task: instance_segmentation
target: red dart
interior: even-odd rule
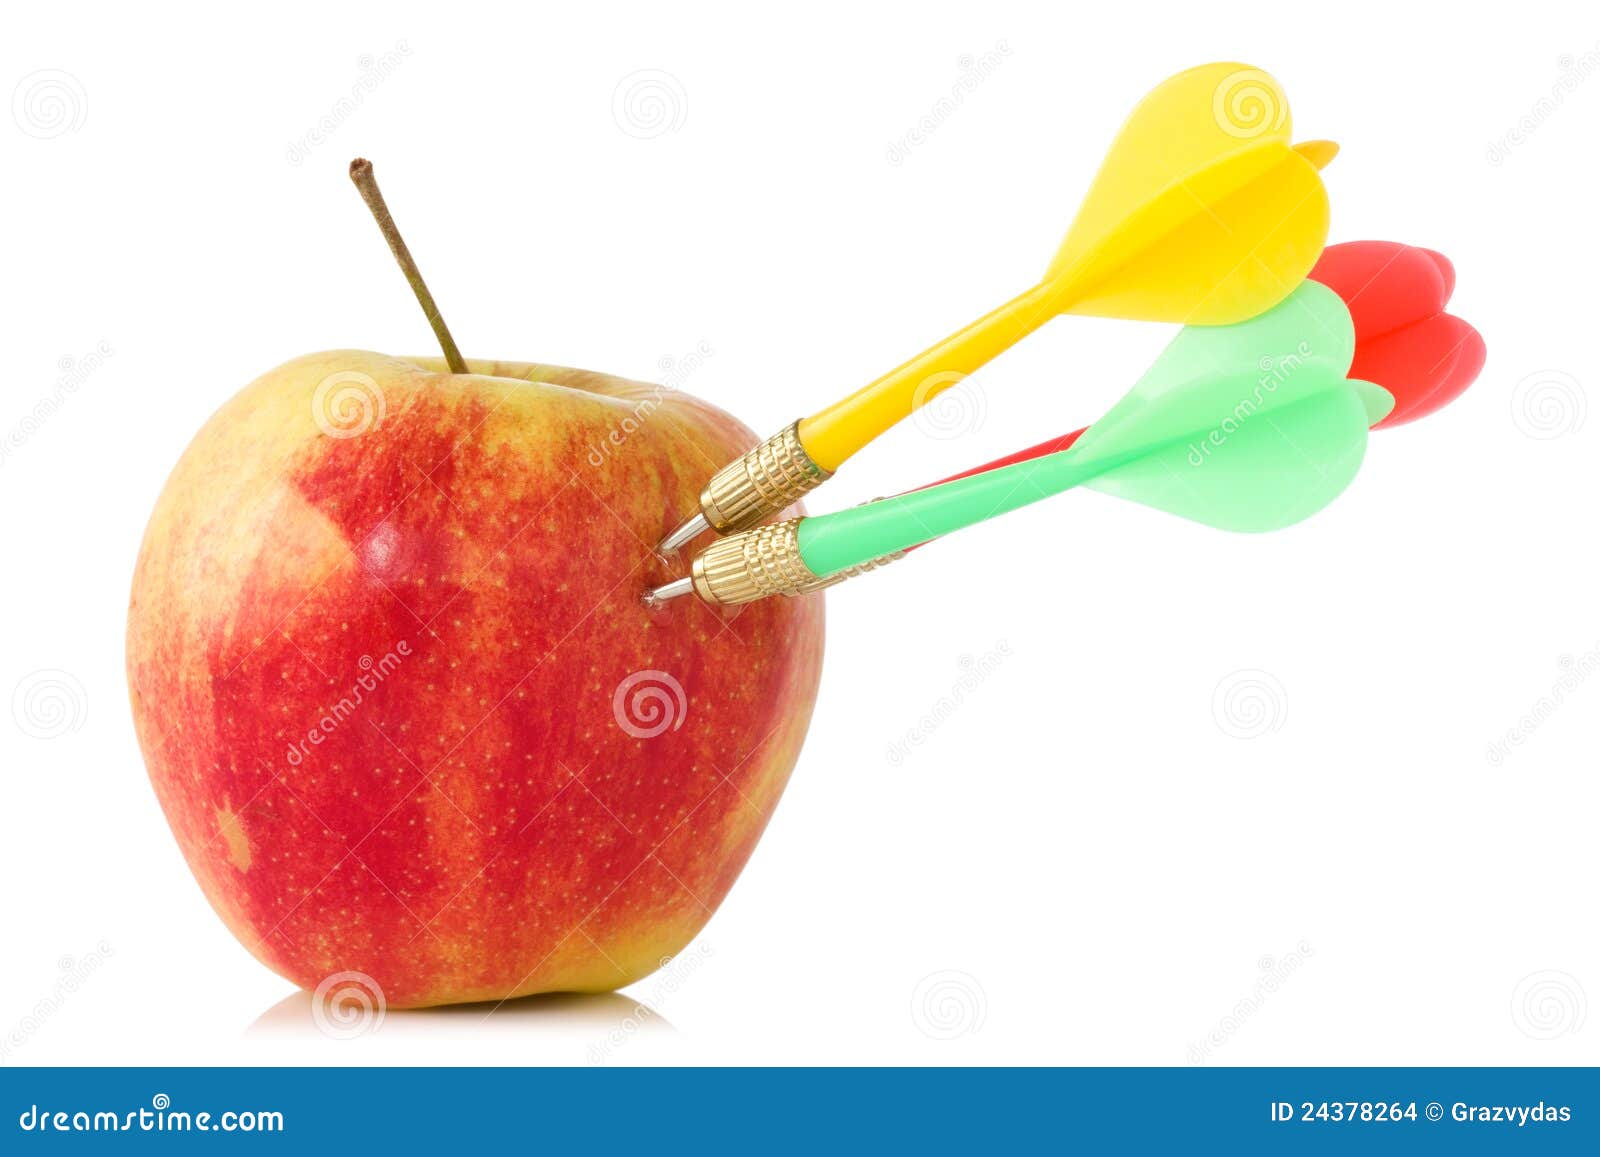
[[[1453,263],[1436,251],[1391,242],[1363,241],[1328,247],[1309,276],[1337,292],[1351,311],[1357,345],[1349,376],[1383,385],[1396,398],[1395,408],[1376,428],[1395,426],[1423,416],[1453,400],[1476,379],[1486,359],[1484,340],[1470,324],[1444,311],[1456,283]]]
[[[1478,376],[1487,355],[1482,337],[1469,323],[1443,311],[1455,286],[1454,266],[1437,251],[1391,242],[1357,241],[1327,247],[1309,276],[1336,291],[1350,309],[1357,345],[1348,377],[1380,384],[1395,397],[1395,407],[1374,429],[1401,424],[1434,411],[1460,395]],[[1084,432],[1085,427],[940,480],[950,481],[1066,449]]]

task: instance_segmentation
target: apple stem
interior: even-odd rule
[[[371,162],[363,158],[356,158],[350,164],[349,175],[378,224],[383,236],[413,291],[441,347],[450,371],[458,374],[468,372],[468,368],[388,208],[376,181]]]

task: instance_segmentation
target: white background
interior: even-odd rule
[[[1575,676],[1600,658],[1594,503],[1600,472],[1594,291],[1600,30],[1591,5],[1521,5],[1503,16],[1413,15],[1396,4],[1170,6],[983,5],[639,7],[540,14],[518,6],[280,4],[255,13],[56,4],[13,7],[0,40],[0,89],[53,87],[66,104],[0,115],[0,312],[9,352],[0,397],[4,634],[0,638],[0,1018],[5,1064],[183,1062],[1592,1063],[1600,1060],[1597,804],[1600,678]],[[860,384],[1036,280],[1122,117],[1151,85],[1190,64],[1233,57],[1270,70],[1289,91],[1299,139],[1335,138],[1333,239],[1390,238],[1443,249],[1460,270],[1454,310],[1484,330],[1491,356],[1480,383],[1446,412],[1374,437],[1362,477],[1322,516],[1271,537],[1233,537],[1084,492],[969,532],[830,596],[826,674],[811,734],[786,797],[742,880],[679,967],[617,997],[521,1001],[495,1012],[395,1013],[354,1041],[319,1033],[306,1002],[235,943],[193,883],[147,785],[126,705],[122,645],[128,583],[143,524],[169,468],[204,418],[249,379],[294,355],[331,346],[425,353],[430,337],[344,173],[351,156],[368,155],[465,350],[651,378],[704,342],[714,352],[684,385],[766,433]],[[907,423],[853,463],[812,508],[835,509],[951,471],[1093,419],[1172,336],[1169,327],[1059,319],[954,393],[943,425]],[[887,155],[985,52],[1002,63],[896,165]],[[67,688],[56,727],[21,718],[5,703],[45,672]],[[401,62],[317,143],[304,140],[387,52]],[[658,124],[616,97],[644,72],[666,102]],[[63,396],[56,383],[103,344],[112,352]],[[891,760],[943,697],[958,708]],[[993,585],[1000,551],[1022,578],[1000,598]],[[962,663],[993,654],[1000,662],[972,687]],[[1486,753],[1519,726],[1525,739],[1496,764]]]

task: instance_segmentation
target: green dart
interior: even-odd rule
[[[1276,307],[1248,321],[1225,327],[1185,327],[1132,389],[1068,449],[840,512],[765,526],[716,542],[697,558],[690,576],[649,593],[653,604],[692,591],[709,603],[728,605],[777,594],[804,594],[876,565],[913,546],[1083,485],[1228,531],[1255,532],[1290,526],[1323,508],[1351,482],[1364,456],[1368,429],[1391,410],[1394,398],[1378,385],[1346,378],[1356,345],[1349,310],[1334,291],[1308,280]]]

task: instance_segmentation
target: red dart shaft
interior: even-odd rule
[[[1086,431],[1085,427],[1057,437],[934,482],[912,489],[919,490],[956,480],[1067,449]]]
[[[974,475],[1067,449],[1084,433],[1087,427],[1079,429],[950,476],[915,488],[911,492]],[[913,545],[907,552],[919,548]]]

